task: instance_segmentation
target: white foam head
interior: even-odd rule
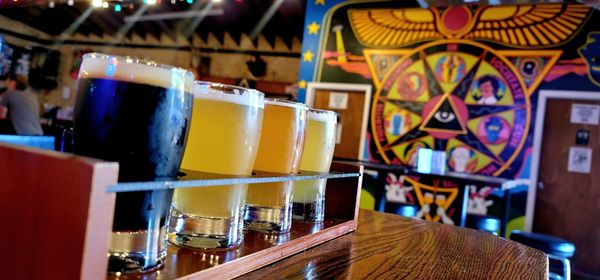
[[[123,57],[97,53],[89,53],[84,56],[80,67],[79,78],[109,79],[128,82],[132,82],[167,88],[184,90],[186,92],[191,92],[194,78],[193,73],[187,70],[169,65],[159,64],[153,61],[147,60],[143,60],[130,57]]]
[[[337,114],[333,111],[322,110],[316,109],[310,109],[308,115],[308,119],[310,120],[322,122],[330,122],[337,123]]]
[[[270,105],[281,106],[308,110],[308,106],[305,104],[291,101],[275,99],[271,98],[267,98],[266,100],[265,98],[265,104]]]
[[[224,102],[235,103],[247,106],[256,106],[262,108],[264,108],[265,101],[263,93],[257,90],[239,87],[216,83],[201,81],[195,81],[192,92],[195,98],[216,100]]]

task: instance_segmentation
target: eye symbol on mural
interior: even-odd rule
[[[449,163],[448,168],[454,171],[490,175],[501,174],[507,170],[521,151],[527,136],[531,109],[528,97],[530,93],[525,87],[525,83],[517,71],[542,72],[548,69],[543,62],[523,55],[515,68],[516,62],[486,46],[475,42],[432,42],[420,46],[416,49],[398,51],[401,56],[380,81],[371,112],[373,135],[378,153],[387,164],[397,159],[408,166],[410,159],[405,154],[409,144],[416,141],[427,142],[436,150],[446,150]],[[395,123],[390,112],[401,111],[410,117],[411,126],[403,125],[400,130],[391,125]],[[408,99],[407,94],[412,86],[424,88],[418,99]],[[436,73],[436,64],[445,70],[452,69],[451,75],[442,75],[446,80],[441,81]],[[364,52],[371,57],[378,55],[377,50],[369,50]],[[460,61],[464,61],[464,71],[456,71]],[[372,71],[376,69],[375,61],[368,60]],[[455,74],[460,73],[460,79],[456,80]],[[513,79],[512,83],[507,82],[508,77]]]
[[[434,118],[439,121],[443,123],[448,123],[454,120],[456,117],[453,112],[443,111],[440,110],[434,114]]]
[[[380,70],[382,69],[386,69],[388,66],[388,64],[387,59],[382,59],[379,64]]]

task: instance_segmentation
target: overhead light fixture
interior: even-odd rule
[[[98,7],[96,8],[102,7],[103,3],[103,1],[101,0],[92,0],[92,3],[93,7]]]

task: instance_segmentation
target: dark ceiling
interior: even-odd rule
[[[209,33],[214,34],[219,41],[223,42],[224,35],[227,31],[238,44],[242,33],[251,34],[255,27],[272,5],[280,4],[276,11],[260,33],[265,37],[270,44],[274,45],[276,36],[280,37],[288,47],[292,45],[293,36],[302,39],[305,6],[306,0],[224,0],[218,4],[213,4],[212,10],[222,10],[222,14],[207,16],[195,27],[195,31],[205,42]],[[64,1],[57,1],[52,9],[47,5],[9,5],[3,4],[0,8],[0,15],[22,22],[34,28],[54,36],[61,34],[88,9],[91,9],[91,1],[75,1],[71,7]],[[130,9],[129,2],[110,2],[109,8],[93,8],[93,12],[76,28],[75,32],[85,35],[94,34],[100,36],[104,34],[115,35],[126,23],[124,18],[134,15],[143,5],[136,0]],[[143,37],[152,36],[158,39],[162,33],[173,38],[178,34],[185,34],[186,29],[193,25],[197,17],[136,22],[125,35],[130,37],[134,32]],[[178,0],[173,4],[167,0],[156,4],[147,6],[144,16],[187,11],[200,11],[209,4],[206,0],[189,4],[185,1]],[[123,7],[120,12],[116,12],[114,7],[117,3]],[[5,25],[4,28],[11,29]]]

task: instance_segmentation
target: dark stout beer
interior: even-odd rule
[[[180,167],[191,116],[193,99],[190,90],[192,79],[187,71],[162,66],[143,64],[132,59],[118,58],[97,54],[91,54],[84,57],[78,82],[74,126],[74,153],[119,163],[119,182],[148,181],[156,181],[174,179]],[[165,219],[170,207],[172,190],[117,193],[109,260],[109,272],[140,272],[150,270],[162,265],[165,253]]]

